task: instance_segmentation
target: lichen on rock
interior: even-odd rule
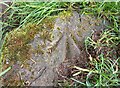
[[[56,70],[58,67],[58,72],[61,65],[61,63],[63,63],[62,65],[66,65],[66,67],[70,68],[71,66],[79,64],[77,65],[84,67],[85,67],[87,62],[87,56],[85,53],[83,45],[84,39],[91,34],[92,31],[95,30],[103,29],[105,27],[101,24],[101,20],[94,19],[96,18],[94,17],[81,15],[81,17],[77,12],[73,11],[74,12],[67,11],[69,12],[63,12],[61,13],[57,16],[49,17],[42,21],[42,23],[38,25],[34,24],[29,24],[22,28],[18,30],[11,31],[6,37],[4,46],[2,50],[2,55],[1,59],[3,60],[3,70],[9,66],[13,66],[12,70],[3,76],[3,84],[8,86],[7,82],[8,83],[13,82],[9,85],[21,85],[42,86],[52,86],[56,84],[57,79],[58,75]],[[19,76],[15,79],[11,80],[10,76],[11,77],[15,77],[13,76]],[[17,66],[17,70],[15,69]],[[98,24],[100,25],[95,25]],[[7,78],[8,80],[5,79]]]

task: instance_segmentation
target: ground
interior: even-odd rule
[[[35,86],[82,86],[80,85],[89,86],[99,86],[114,85],[119,84],[119,76],[120,78],[119,71],[119,60],[120,52],[119,48],[120,44],[119,41],[120,41],[118,29],[116,28],[117,24],[115,20],[113,25],[109,20],[99,13],[98,15],[101,15],[101,18],[95,16],[91,14],[87,15],[78,13],[79,10],[76,11],[75,8],[78,9],[76,6],[80,4],[70,4],[74,6],[67,9],[69,11],[63,11],[58,14],[54,14],[53,16],[45,17],[46,18],[35,23],[30,22],[25,24],[21,28],[18,24],[19,27],[14,29],[14,27],[8,31],[9,33],[3,36],[5,40],[2,47],[1,57],[2,63],[2,71],[3,71],[1,79],[3,85],[12,86],[22,85]],[[12,68],[8,70],[10,71],[5,72],[7,68]],[[30,4],[32,9],[32,7],[34,8],[33,4]],[[28,21],[23,20],[23,24]],[[110,28],[112,24],[115,28]],[[33,16],[33,17],[39,17],[37,16]],[[98,11],[102,9],[98,9]],[[95,3],[90,3],[93,4]]]

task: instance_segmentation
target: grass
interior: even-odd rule
[[[65,10],[72,7],[72,8],[76,6],[79,8],[80,8],[80,14],[85,14],[94,15],[98,18],[108,20],[110,23],[110,25],[107,25],[107,29],[102,32],[101,37],[96,43],[93,39],[92,41],[92,37],[88,37],[85,41],[85,47],[90,59],[90,64],[95,68],[89,68],[89,67],[86,69],[75,66],[74,68],[75,68],[79,71],[73,75],[76,76],[82,73],[81,72],[81,71],[87,74],[85,81],[86,82],[82,82],[78,79],[70,78],[75,82],[74,86],[77,87],[81,86],[81,85],[89,87],[106,86],[116,86],[120,85],[120,80],[119,76],[120,72],[119,65],[120,67],[120,56],[117,57],[115,56],[111,53],[113,51],[108,51],[108,55],[107,57],[104,53],[100,52],[98,56],[95,58],[92,57],[88,50],[89,50],[90,47],[93,47],[94,50],[99,48],[102,47],[117,48],[118,44],[120,44],[120,2],[77,2],[79,3],[52,2],[47,3],[43,2],[34,2],[30,3],[26,2],[21,2],[17,3],[15,2],[10,5],[10,6],[4,3],[3,3],[9,8],[5,10],[5,12],[0,14],[1,16],[4,14],[8,14],[8,20],[3,22],[0,22],[3,26],[4,27],[9,26],[13,28],[15,27],[19,27],[18,28],[23,26],[30,22],[39,24],[42,20],[48,16],[50,16],[58,14],[60,11]],[[6,73],[8,69],[7,70],[1,73],[0,76]],[[109,57],[110,54],[112,54],[112,58]],[[68,87],[70,85],[69,83]],[[1,40],[1,36],[0,38]]]
[[[106,50],[106,54],[102,52],[100,52],[100,54],[95,58],[90,57],[92,58],[91,61],[92,65],[94,66],[94,70],[95,70],[99,73],[96,73],[96,74],[91,71],[93,70],[90,70],[86,78],[86,86],[94,86],[92,87],[99,86],[116,86],[120,85],[120,80],[119,76],[120,72],[119,66],[120,68],[119,62],[120,64],[119,59],[120,61],[120,56],[118,57],[114,55],[112,47],[113,48],[115,49],[116,48],[119,43],[120,45],[120,38],[117,34],[116,36],[116,31],[113,30],[115,29],[111,29],[107,30],[107,29],[101,34],[101,38],[96,42],[89,37],[85,40],[86,50],[87,50],[89,49],[87,48],[94,47],[92,48],[97,49],[99,48],[100,50],[100,47],[104,47],[111,48],[111,50],[107,51]],[[94,75],[92,76],[93,78],[91,79],[95,81],[93,82],[91,81],[89,77],[91,76],[89,75]],[[112,55],[112,57],[109,56]],[[98,61],[96,60],[97,58],[98,60]],[[89,55],[91,56],[90,53]],[[86,51],[88,52],[90,51]]]
[[[53,15],[53,13],[56,14],[60,11],[63,10],[61,7],[65,6],[64,4],[66,3],[52,2],[47,3],[49,2],[13,2],[12,5],[8,6],[8,10],[1,14],[1,16],[4,14],[8,14],[8,17],[7,17],[9,21],[2,22],[0,22],[6,26],[8,26],[15,27],[19,25],[19,27],[20,27],[26,24],[27,23],[31,22],[33,23],[37,22],[38,25],[44,18],[45,18],[50,15]],[[59,9],[60,7],[62,9]]]
[[[82,85],[79,86],[83,85],[88,87],[92,87],[105,86],[116,86],[120,85],[120,80],[119,76],[120,72],[118,68],[118,61],[120,58],[116,59],[118,60],[113,61],[106,58],[105,59],[102,53],[99,57],[99,60],[101,61],[97,61],[95,60],[91,63],[95,66],[93,70],[89,68],[91,70],[85,69],[84,69],[77,67],[75,68],[78,69],[80,71],[87,72],[87,74],[86,81],[84,83],[79,81],[80,80],[76,80],[73,78],[71,79],[78,83]]]
[[[0,77],[7,73],[10,69],[11,71],[11,67],[8,67],[6,70],[1,73],[0,72]]]
[[[90,5],[91,6],[86,6],[86,4],[85,3],[85,7],[82,12],[85,14],[93,14],[97,16],[98,18],[102,18],[105,17],[108,21],[109,19],[110,24],[107,28],[109,29],[104,30],[100,36],[102,37],[96,41],[98,42],[96,42],[90,37],[88,37],[85,41],[86,51],[89,52],[88,49],[93,46],[94,50],[99,48],[102,47],[106,47],[113,48],[115,49],[120,43],[120,30],[119,26],[120,26],[119,18],[120,10],[119,5],[120,7],[120,1],[119,3],[115,2],[107,3],[101,2],[103,3],[98,3]],[[95,67],[92,69],[90,68],[86,69],[88,72],[85,83],[79,82],[77,79],[76,82],[78,81],[82,86],[84,84],[85,86],[90,87],[107,86],[119,86],[120,84],[120,80],[119,76],[120,72],[119,66],[120,68],[119,62],[120,64],[119,58],[120,60],[120,56],[116,57],[113,52],[109,51],[107,51],[108,56],[105,55],[105,53],[100,52],[98,56],[96,58],[90,57],[92,56],[88,53],[90,58],[91,64]],[[111,53],[112,57],[110,58],[109,56]],[[98,72],[97,73],[93,72],[93,70]],[[83,70],[82,70],[83,72],[85,71]],[[93,7],[95,8],[92,8]],[[96,60],[97,59],[99,60]]]

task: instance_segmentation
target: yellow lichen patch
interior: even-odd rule
[[[55,25],[53,25],[55,21],[56,16],[52,16],[52,17],[47,18],[42,21],[40,25],[41,28],[42,26],[43,30],[45,29],[50,30],[55,27],[53,26]]]
[[[42,45],[38,45],[36,49],[31,49],[31,52],[34,54],[44,54],[44,50],[41,48],[43,48]]]
[[[32,24],[30,23],[23,27],[17,30],[15,29],[9,33],[8,34],[5,39],[5,43],[4,43],[1,56],[1,60],[3,61],[4,65],[5,65],[7,61],[8,60],[9,60],[9,64],[6,65],[9,66],[13,65],[14,62],[19,61],[20,63],[24,63],[25,60],[30,59],[31,55],[31,53],[35,53],[32,51],[31,52],[32,48],[31,45],[28,43],[32,42],[32,39],[33,41],[36,34],[40,34],[41,39],[50,39],[50,31],[53,29],[54,25],[54,21],[55,17],[50,17],[52,18],[47,18],[42,21],[41,24],[37,25],[38,24]],[[40,50],[42,49],[40,47],[43,47],[41,46],[39,46],[39,48],[37,50],[33,50],[38,53],[42,52],[42,53],[44,52]],[[5,67],[4,69],[4,67],[3,65],[4,70],[6,68],[8,67]]]
[[[3,63],[6,63],[6,60],[9,60],[10,61],[9,65],[12,65],[11,61],[12,62],[20,61],[21,63],[25,61],[25,60],[30,58],[30,53],[29,51],[31,47],[28,43],[34,39],[35,33],[36,35],[39,30],[39,27],[37,25],[33,24],[27,24],[29,25],[25,25],[27,26],[22,28],[21,29],[12,31],[6,36],[5,43],[2,50],[2,55],[1,59],[3,60]]]
[[[71,11],[64,11],[60,13],[59,16],[60,18],[64,20],[65,19],[71,17],[73,15]]]

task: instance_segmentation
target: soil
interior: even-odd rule
[[[58,82],[58,80],[64,80],[64,79],[72,77],[73,73],[75,72],[73,68],[73,66],[78,66],[83,68],[87,68],[89,62],[88,55],[85,49],[84,45],[84,41],[86,37],[91,36],[91,34],[94,30],[93,38],[95,42],[100,36],[101,31],[105,29],[105,26],[100,19],[96,19],[95,17],[86,15],[81,15],[81,16],[76,12],[75,11],[71,12],[67,11],[69,12],[62,12],[59,16],[55,17],[47,18],[50,20],[44,20],[41,24],[36,26],[37,25],[32,24],[32,26],[28,24],[27,26],[19,30],[15,30],[10,32],[7,36],[5,40],[6,40],[6,42],[2,51],[3,69],[4,71],[7,67],[12,66],[12,69],[6,74],[2,77],[3,85],[16,86],[20,85],[39,86],[57,86]],[[93,54],[93,57],[96,57],[96,51],[92,49],[91,48],[89,54]],[[76,78],[83,81],[83,74],[81,74]]]

